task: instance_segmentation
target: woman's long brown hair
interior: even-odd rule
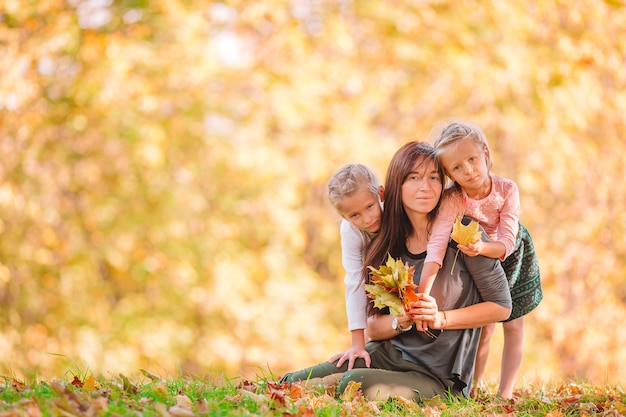
[[[388,254],[397,259],[405,250],[406,240],[413,232],[413,227],[402,204],[402,185],[414,168],[415,163],[421,160],[420,165],[428,161],[434,162],[443,184],[445,178],[442,169],[434,157],[434,148],[427,142],[412,141],[402,146],[394,155],[388,167],[385,183],[384,209],[381,220],[381,229],[366,251],[364,258],[364,269],[363,273],[366,283],[370,283],[370,278],[368,266],[372,266],[376,268],[385,263]],[[441,202],[441,199],[436,207],[429,214],[429,231],[436,216]]]

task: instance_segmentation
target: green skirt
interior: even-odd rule
[[[502,262],[503,267],[508,280],[512,299],[512,311],[510,317],[505,322],[524,316],[530,312],[538,306],[543,298],[541,283],[539,264],[536,254],[531,236],[527,229],[521,223],[513,252]]]

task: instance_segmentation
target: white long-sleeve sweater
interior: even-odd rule
[[[369,235],[363,232],[344,219],[341,223],[340,228],[342,255],[342,264],[346,273],[344,280],[346,291],[345,299],[349,331],[367,328],[367,305],[368,301],[364,287],[363,276],[363,255],[365,247],[371,239]]]

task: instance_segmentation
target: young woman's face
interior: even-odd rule
[[[360,230],[370,233],[377,233],[380,228],[382,210],[379,201],[378,195],[373,194],[371,190],[367,189],[363,189],[343,198],[341,202],[337,207],[340,214],[347,220]]]
[[[443,187],[442,180],[436,168],[435,162],[431,160],[425,161],[422,158],[415,163],[411,173],[407,177],[402,185],[402,200],[404,207],[407,212],[415,212],[421,214],[428,214],[436,207],[441,197]]]
[[[488,158],[488,150],[471,139],[464,139],[453,145],[446,147],[440,155],[440,161],[448,176],[466,190],[478,189],[489,181]]]

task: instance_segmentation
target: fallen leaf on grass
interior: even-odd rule
[[[83,383],[78,376],[74,375],[74,377],[71,383],[74,387],[81,388],[83,387]]]
[[[267,397],[263,395],[259,395],[247,390],[243,389],[240,389],[237,391],[241,396],[250,398],[257,402],[262,402],[267,401]]]
[[[81,414],[89,408],[89,399],[80,393],[71,391],[62,381],[56,380],[51,381],[50,386],[54,392],[58,395],[58,398],[53,399],[53,401],[58,408],[67,412],[74,414]]]
[[[165,380],[154,374],[146,370],[142,369],[139,370],[145,375],[143,376],[145,376],[149,378],[153,381],[156,381],[165,382]]]
[[[362,395],[360,390],[362,383],[353,381],[349,381],[341,396],[341,401],[349,402],[361,397]]]
[[[412,400],[410,400],[402,396],[393,396],[394,400],[399,404],[408,412],[411,414],[415,414],[418,415],[423,412],[421,405],[416,402]]]
[[[434,407],[445,408],[445,404],[441,399],[441,398],[438,394],[437,396],[423,400],[423,404],[426,406],[430,407]]]
[[[122,381],[123,385],[123,390],[128,393],[133,395],[138,393],[139,392],[139,388],[132,383],[126,376],[120,373],[119,375]]]
[[[27,385],[25,383],[14,378],[11,378],[11,385],[14,390],[18,392],[22,392],[26,390],[27,389]]]
[[[83,390],[88,392],[93,391],[96,389],[96,382],[95,378],[91,375],[87,377],[83,383]]]
[[[189,417],[197,415],[190,409],[185,408],[177,405],[173,405],[175,406],[170,407],[168,411],[172,416],[181,417]]]
[[[192,409],[193,404],[191,399],[185,395],[178,395],[174,398],[176,398],[176,405],[180,407],[188,409]]]
[[[582,398],[582,394],[573,394],[561,399],[561,405],[565,408],[570,407],[568,406],[573,406],[579,403]]]

